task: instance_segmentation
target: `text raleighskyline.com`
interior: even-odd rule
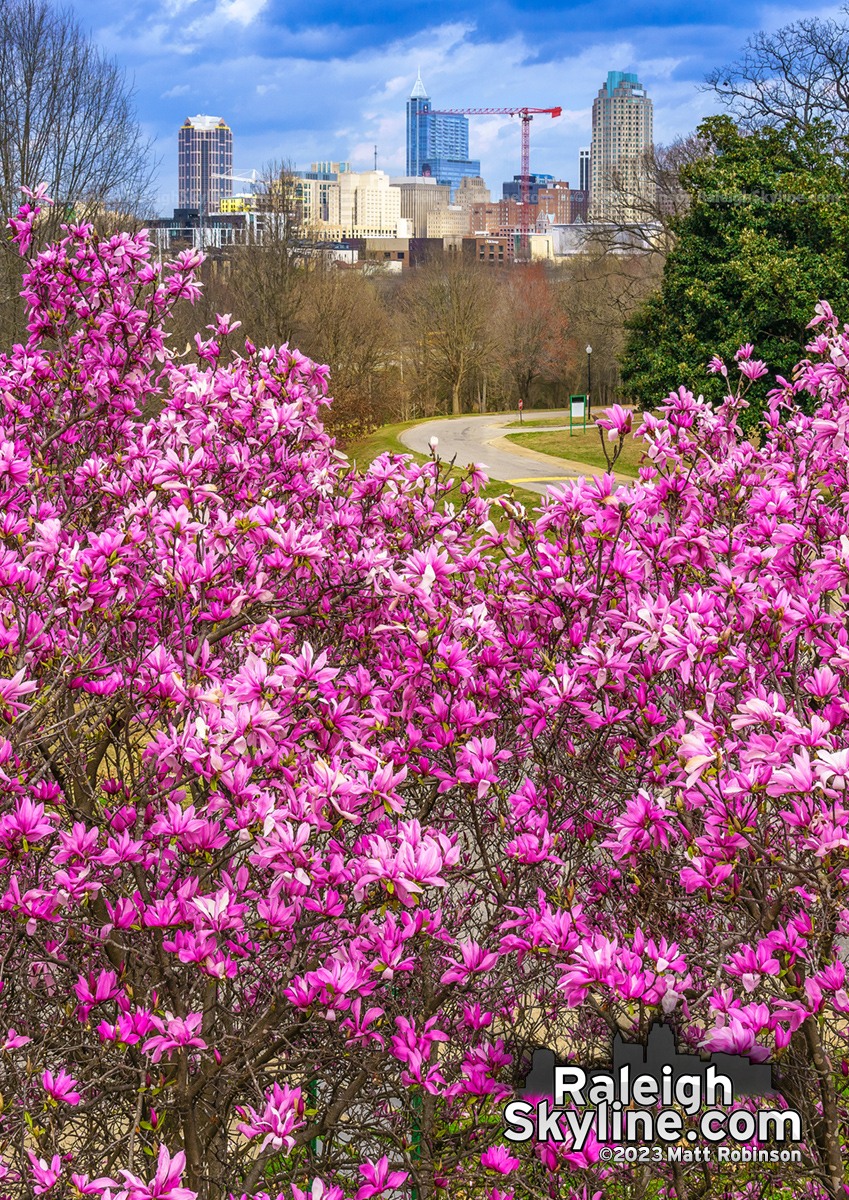
[[[700,1142],[715,1144],[728,1140],[738,1145],[751,1142],[783,1144],[802,1141],[801,1115],[789,1108],[748,1105],[733,1107],[738,1096],[772,1095],[771,1068],[739,1056],[719,1055],[721,1066],[690,1054],[677,1054],[669,1027],[654,1026],[645,1048],[614,1039],[613,1070],[586,1069],[575,1065],[556,1065],[551,1050],[537,1050],[521,1098],[505,1105],[505,1137],[510,1141],[569,1142],[578,1153],[586,1146],[591,1134],[602,1144]]]

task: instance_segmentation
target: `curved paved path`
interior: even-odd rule
[[[399,435],[401,442],[410,449],[425,455],[430,455],[429,441],[434,436],[438,438],[438,454],[444,461],[455,457],[459,467],[482,462],[491,479],[544,493],[550,484],[562,483],[580,476],[602,474],[599,470],[588,465],[540,453],[517,445],[507,440],[504,433],[518,433],[519,429],[506,429],[508,425],[517,420],[515,412],[496,414],[472,415],[428,421],[410,428]],[[568,428],[568,410],[537,411],[528,416],[529,432],[545,432]],[[554,423],[533,430],[529,423],[542,416],[549,418],[563,417],[564,424]]]

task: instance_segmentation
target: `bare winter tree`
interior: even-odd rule
[[[501,281],[494,319],[494,355],[511,393],[511,403],[516,397],[528,408],[534,382],[546,377],[560,378],[569,356],[567,319],[559,304],[550,276],[541,264],[532,264],[515,269]]]
[[[675,221],[686,212],[690,197],[681,182],[681,169],[707,153],[707,144],[694,133],[676,139],[668,145],[656,145],[611,171],[607,191],[608,221],[591,234],[593,248],[599,252],[611,251],[653,255],[668,254],[675,242]]]
[[[5,218],[19,203],[21,185],[33,186],[46,181],[62,218],[69,207],[82,216],[89,216],[95,207],[105,205],[119,212],[135,212],[148,204],[154,163],[134,112],[132,92],[122,71],[93,44],[69,10],[56,9],[45,0],[5,0],[0,9],[0,201]]]
[[[621,401],[619,363],[625,340],[625,322],[659,285],[664,263],[663,254],[609,254],[601,247],[591,246],[589,252],[569,259],[558,271],[561,306],[568,324],[570,344],[565,378],[571,390],[581,393],[588,390],[585,345],[592,345],[592,391],[594,407]]]
[[[408,348],[420,389],[431,397],[438,397],[455,416],[463,411],[464,402],[492,354],[492,327],[491,322],[496,286],[492,271],[471,259],[459,255],[419,267],[411,284],[406,288],[401,300],[409,337]]]
[[[739,59],[730,65],[713,70],[706,78],[705,88],[716,92],[741,127],[750,130],[766,125],[781,127],[791,125],[803,130],[817,120],[826,119],[834,123],[844,150],[849,131],[849,21],[814,18],[801,19],[772,33],[760,32],[749,39]]]
[[[20,188],[45,182],[56,206],[40,221],[38,236],[47,240],[56,235],[58,224],[73,214],[78,219],[102,220],[113,230],[122,218],[136,219],[151,212],[150,191],[155,164],[134,113],[132,91],[122,71],[93,44],[69,10],[56,9],[45,0],[4,0],[0,7],[0,222],[3,226],[21,200]],[[20,285],[20,261],[16,255],[0,254],[0,347],[22,336],[21,311],[18,300]]]
[[[232,257],[231,270],[232,303],[251,339],[263,345],[280,345],[292,339],[301,302],[305,274],[303,257],[298,250],[302,232],[298,208],[297,183],[291,164],[277,161],[263,168],[257,204],[261,224],[243,247],[239,247]]]
[[[303,278],[302,302],[297,331],[297,344],[302,351],[315,360],[329,365],[331,370],[330,390],[335,402],[324,416],[328,429],[343,440],[369,432],[383,421],[392,419],[398,403],[394,368],[398,355],[394,327],[382,285],[384,280],[366,277],[359,271],[342,269],[317,256]]]

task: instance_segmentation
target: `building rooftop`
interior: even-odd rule
[[[227,126],[222,117],[209,115],[199,114],[193,117],[187,117],[184,123],[187,126],[206,131],[213,130],[221,126]]]
[[[410,99],[418,99],[427,100],[429,97],[422,80],[420,69],[418,71],[417,78],[410,95]]]
[[[639,80],[637,74],[618,71],[609,71],[607,78],[607,87],[610,92],[624,83],[627,83],[639,86]]]

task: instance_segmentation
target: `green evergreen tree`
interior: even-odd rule
[[[810,335],[806,329],[818,300],[829,300],[837,314],[849,319],[849,199],[846,176],[831,152],[833,132],[824,121],[802,131],[766,129],[743,135],[727,115],[705,120],[698,131],[708,151],[705,156],[682,169],[682,183],[691,197],[690,209],[677,221],[677,243],[667,259],[660,289],[643,304],[630,321],[621,370],[626,394],[646,408],[654,407],[673,389],[683,385],[712,398],[722,396],[722,378],[708,375],[706,367],[713,354],[731,360],[739,345],[750,342],[771,373],[788,377]],[[768,378],[752,388],[750,417],[771,385]]]

